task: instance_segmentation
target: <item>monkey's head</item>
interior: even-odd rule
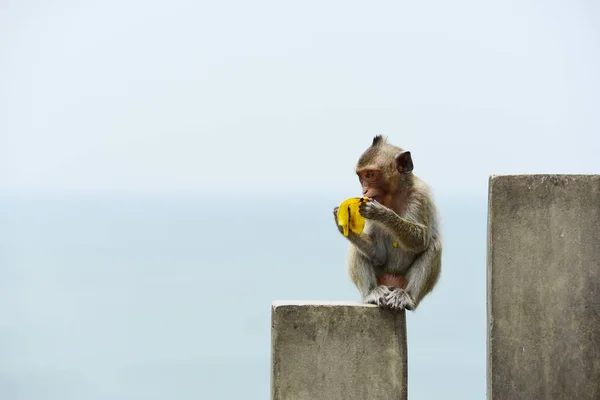
[[[362,186],[363,196],[369,197],[374,199],[385,206],[390,207],[392,201],[397,193],[409,182],[412,177],[412,172],[414,167],[410,152],[402,149],[387,142],[387,138],[377,134],[374,138],[370,147],[361,155],[357,164],[356,171]]]

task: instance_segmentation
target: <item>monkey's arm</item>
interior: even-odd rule
[[[387,298],[392,292],[391,288],[383,285],[377,285],[377,278],[371,261],[359,251],[356,246],[350,246],[348,257],[350,278],[360,291],[363,302],[368,303],[375,304],[382,307],[386,304]]]
[[[430,212],[423,204],[417,204],[420,206],[415,208],[414,217],[414,221],[401,217],[392,210],[375,201],[370,201],[360,206],[359,211],[365,218],[370,219],[380,224],[398,239],[403,249],[415,253],[423,252],[429,245],[430,234],[427,228]]]
[[[375,242],[371,236],[363,232],[359,235],[358,235],[350,231],[348,238],[349,241],[356,247],[358,251],[364,255],[371,261],[374,266],[380,266],[384,265],[387,259],[387,253],[384,247],[379,245]]]
[[[351,231],[348,234],[347,239],[355,246],[358,251],[370,261],[375,266],[379,266],[384,265],[387,259],[387,252],[385,248],[381,243],[377,243],[369,234],[363,232],[359,235]],[[337,224],[337,215],[338,207],[336,207],[333,212],[336,225],[341,234],[343,232],[342,227]]]
[[[385,300],[385,304],[393,309],[402,309],[415,310],[425,295],[431,291],[437,282],[441,268],[441,240],[437,237],[432,237],[430,246],[416,258],[411,266],[405,274],[407,284],[405,288],[396,288],[387,294]]]

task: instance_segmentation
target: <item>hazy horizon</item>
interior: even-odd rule
[[[214,202],[172,201],[75,200],[71,201],[0,201],[0,288],[6,301],[0,304],[0,355],[0,397],[6,398],[62,400],[73,399],[115,399],[218,398],[264,399],[270,392],[270,306],[277,300],[361,301],[358,293],[348,277],[345,264],[347,243],[334,226],[330,201],[289,199],[282,201],[265,200],[254,202],[221,201],[223,208],[210,208]],[[442,274],[437,289],[422,304],[418,311],[408,315],[409,343],[409,392],[415,398],[451,396],[477,400],[485,397],[485,203],[480,201],[447,202],[439,201],[444,221],[445,245]],[[433,387],[428,383],[432,377],[441,383]],[[226,385],[234,376],[239,385]]]

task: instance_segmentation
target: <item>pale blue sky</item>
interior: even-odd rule
[[[409,314],[410,398],[484,399],[485,395],[486,295],[486,199],[489,174],[515,173],[600,173],[600,5],[590,1],[334,1],[140,1],[2,0],[0,6],[0,287],[5,296],[0,305],[0,397],[26,399],[162,399],[264,398],[269,394],[270,305],[273,300],[360,300],[345,267],[347,243],[334,226],[331,209],[343,199],[361,192],[352,168],[375,134],[387,134],[392,142],[414,152],[415,173],[433,185],[442,216],[445,247],[441,282],[417,312]],[[252,226],[252,235],[235,235],[243,225]],[[46,196],[66,196],[65,202],[45,201]],[[105,198],[138,196],[132,202]],[[154,196],[179,197],[156,202]],[[20,202],[19,196],[43,198]],[[266,199],[227,196],[231,193]]]
[[[103,194],[219,195],[228,192],[303,194],[311,196],[327,191],[355,194],[359,188],[352,170],[357,157],[375,134],[387,134],[392,142],[413,151],[417,172],[441,193],[486,196],[488,175],[507,173],[598,173],[600,169],[600,7],[592,1],[394,2],[169,1],[113,0],[98,2],[49,1],[4,1],[0,7],[0,192],[16,194]]]

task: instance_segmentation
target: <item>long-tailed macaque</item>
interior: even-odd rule
[[[363,302],[397,310],[414,310],[436,284],[441,270],[441,257],[442,247],[437,210],[432,198],[428,185],[414,175],[411,153],[389,143],[385,137],[378,135],[373,140],[372,144],[359,158],[356,169],[363,191],[363,196],[372,199],[360,206],[359,213],[366,218],[365,228],[360,235],[350,232],[347,238],[350,242],[348,260],[350,277],[361,293]],[[333,212],[337,224],[338,207]]]

